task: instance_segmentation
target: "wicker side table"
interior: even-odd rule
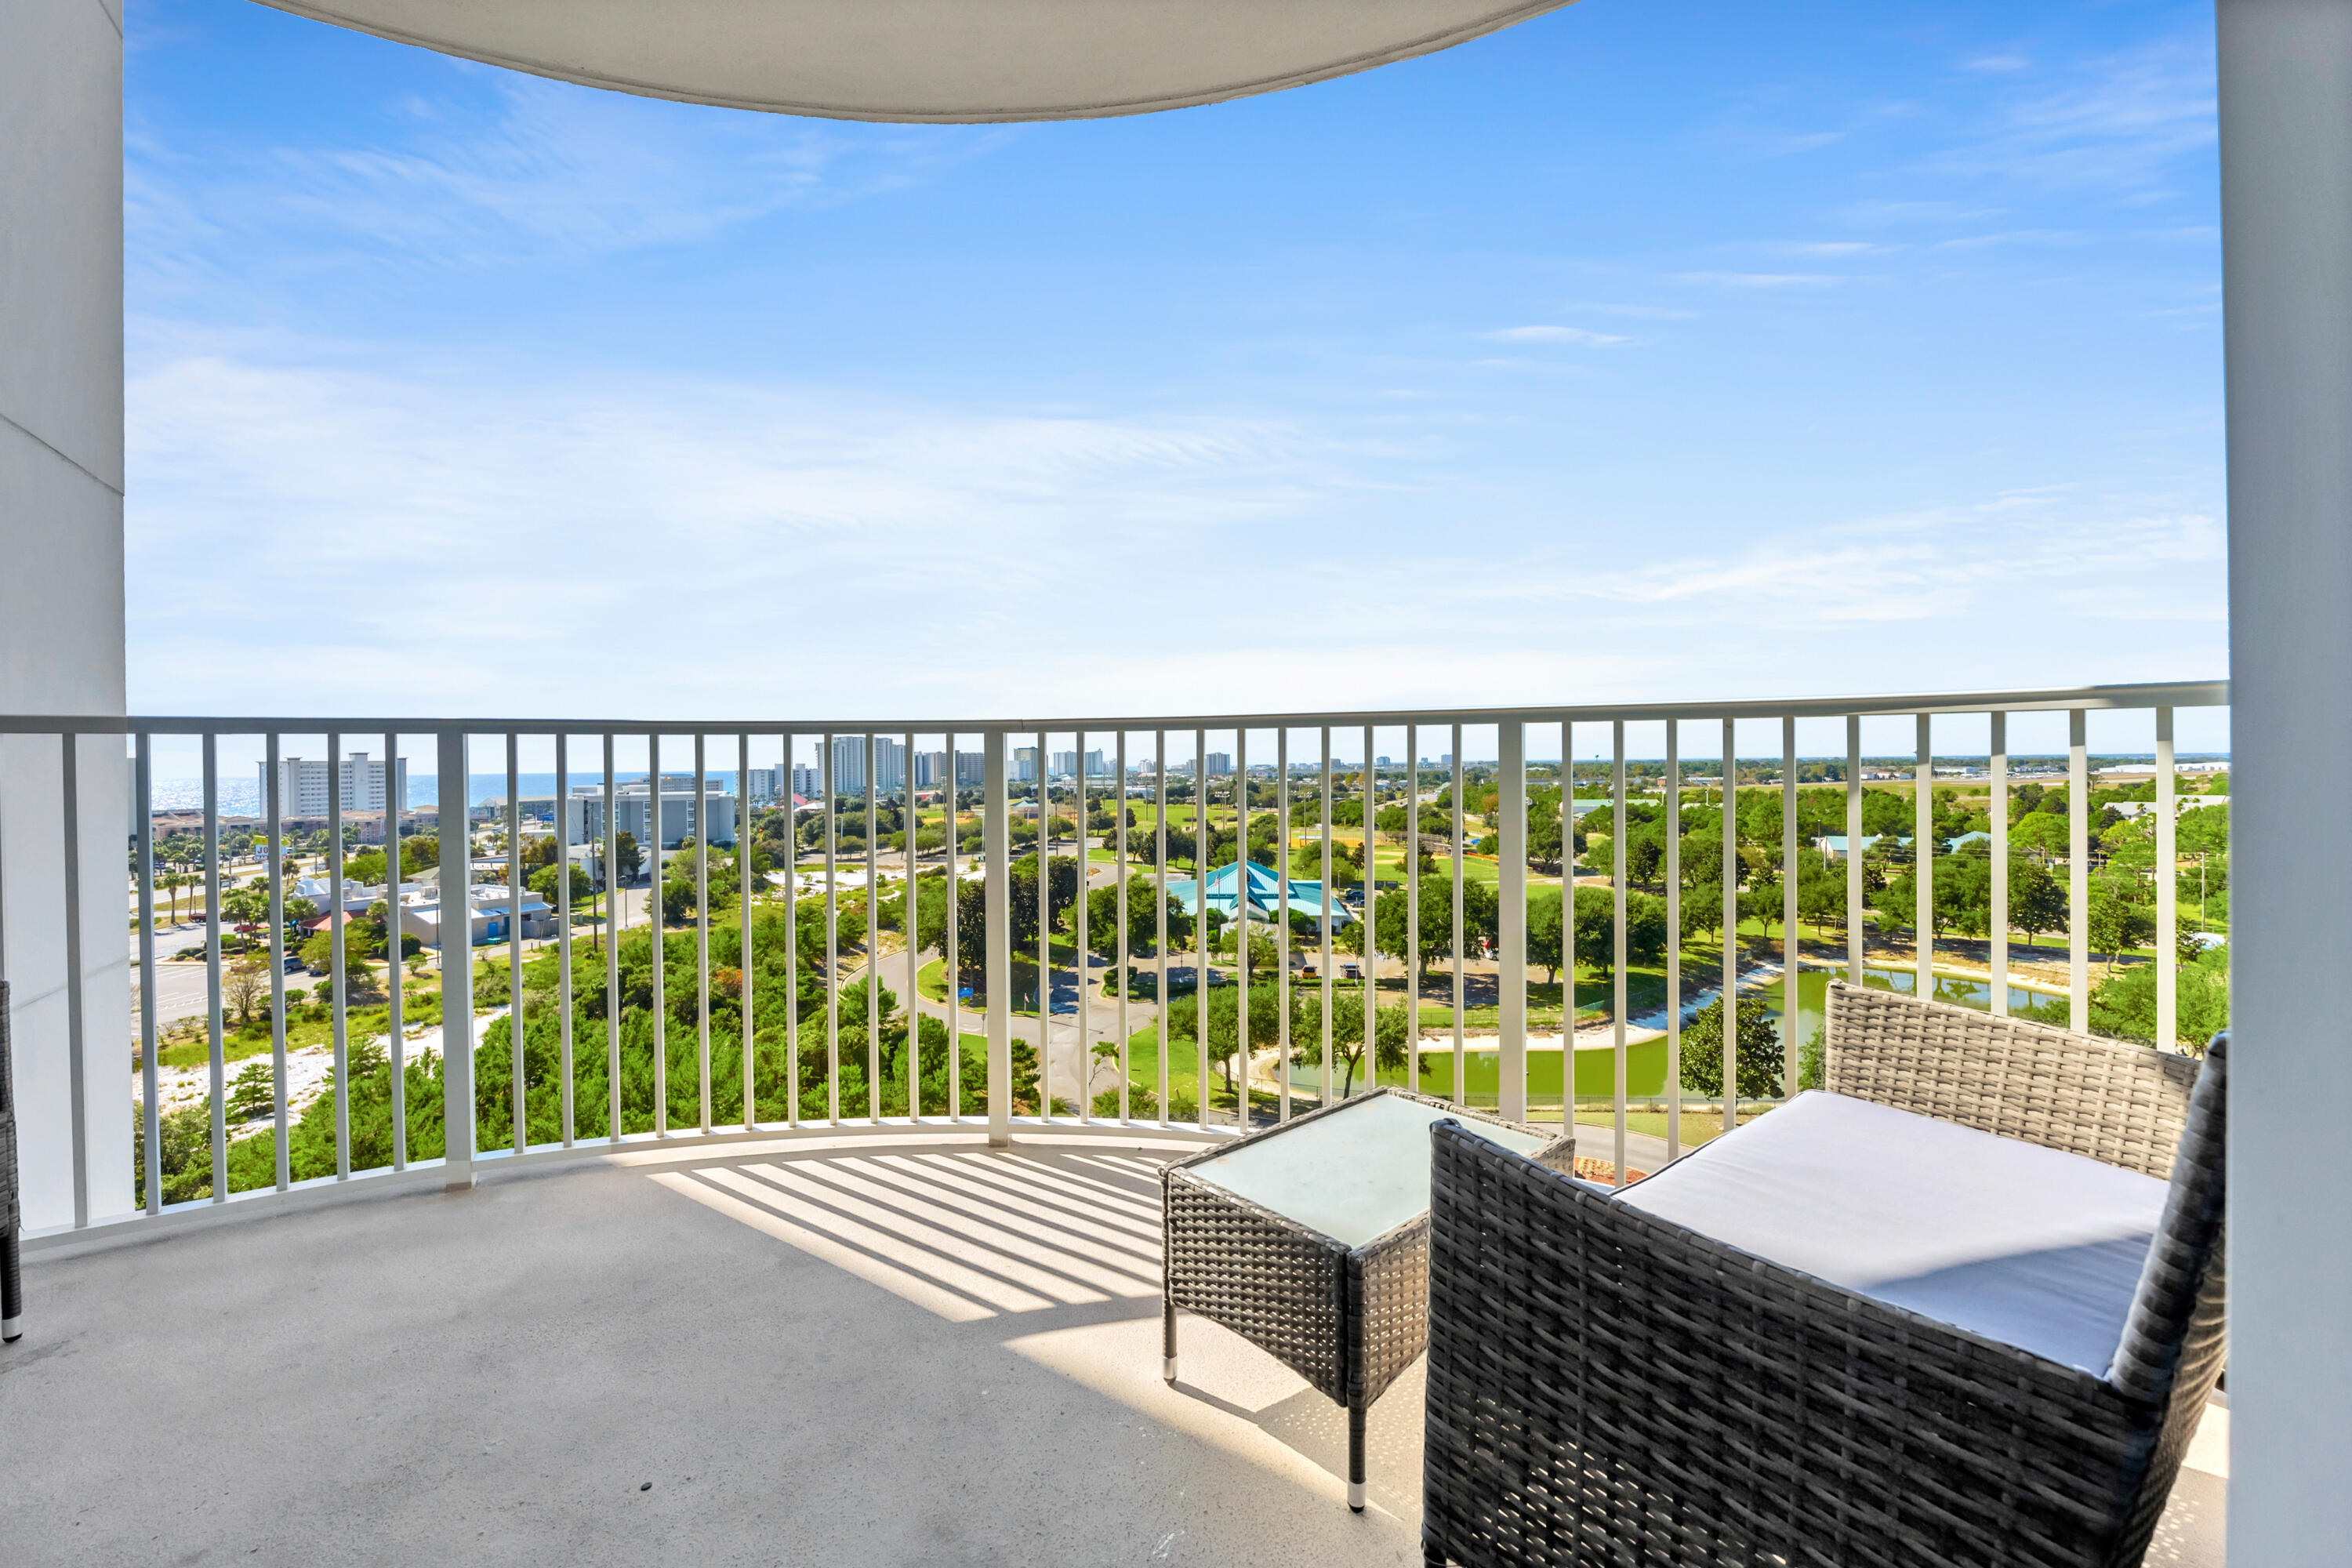
[[[1423,1350],[1428,1328],[1429,1126],[1448,1120],[1559,1170],[1572,1170],[1573,1139],[1502,1121],[1400,1089],[1381,1089],[1170,1165],[1163,1173],[1163,1376],[1172,1384],[1177,1376],[1176,1315],[1180,1308],[1218,1322],[1274,1356],[1349,1412],[1349,1506],[1364,1506],[1366,1412]]]

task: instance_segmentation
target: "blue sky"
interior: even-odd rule
[[[511,76],[226,0],[133,0],[128,17],[130,695],[134,710],[739,717],[1179,711],[1758,697],[2205,677],[2224,673],[2219,267],[2210,5],[1591,1],[1440,56],[1270,98],[1129,120],[1027,127],[877,127],[698,110]]]

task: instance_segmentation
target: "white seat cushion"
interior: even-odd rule
[[[2091,1160],[1843,1096],[1810,1091],[1625,1189],[1619,1200],[1692,1231],[1864,1295],[2105,1378],[2168,1194],[2165,1182]]]

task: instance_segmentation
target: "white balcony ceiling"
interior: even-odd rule
[[[1452,46],[1562,6],[1568,0],[329,0],[320,4],[265,0],[293,14],[541,76],[656,97],[738,108],[862,121],[951,122],[1068,120],[1138,113],[1225,100],[1340,76]]]

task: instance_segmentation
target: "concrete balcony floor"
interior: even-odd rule
[[[1157,1163],[1188,1147],[1176,1140],[1023,1136],[996,1152],[969,1132],[908,1133],[646,1151],[488,1177],[467,1194],[386,1194],[27,1263],[28,1333],[0,1353],[0,1420],[10,1480],[0,1491],[0,1535],[10,1564],[191,1563],[640,1563],[1418,1564],[1421,1373],[1410,1371],[1372,1410],[1368,1510],[1346,1510],[1340,1411],[1253,1347],[1198,1319],[1181,1321],[1181,1383],[1160,1380]],[[2219,1565],[2227,1413],[2211,1411],[2149,1562]]]

